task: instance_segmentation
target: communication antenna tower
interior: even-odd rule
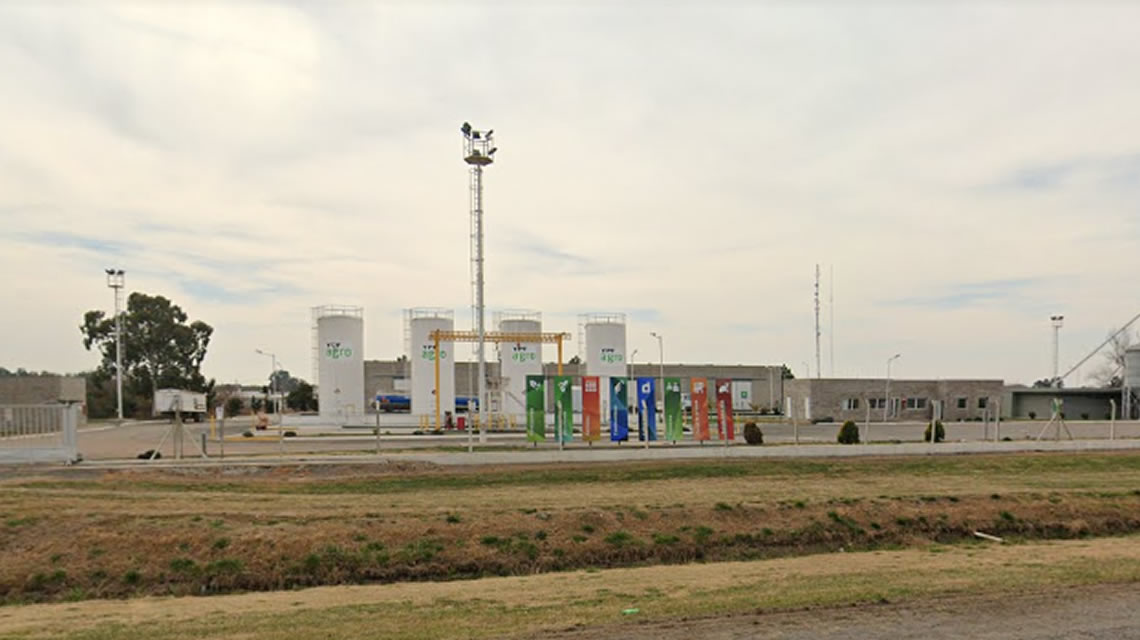
[[[820,339],[821,335],[820,326],[820,267],[818,263],[815,266],[814,300],[815,314],[815,353],[816,375],[817,379],[821,377]]]

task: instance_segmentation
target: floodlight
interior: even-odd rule
[[[470,136],[472,129],[471,125],[467,122],[464,122],[461,128],[462,133],[465,135]]]
[[[487,155],[492,155],[497,151],[497,147],[494,147],[489,150]]]

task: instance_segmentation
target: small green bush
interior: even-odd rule
[[[942,442],[945,438],[945,430],[941,421],[935,421],[932,426],[929,423],[924,432],[923,440],[926,442],[931,442],[931,427],[934,426],[935,442]]]
[[[837,438],[838,443],[843,444],[858,444],[860,441],[859,431],[858,427],[854,421],[848,420],[841,427],[838,433]]]
[[[1032,420],[1036,419],[1037,415],[1035,411],[1029,411],[1028,414],[1029,419]]]
[[[744,438],[747,444],[752,445],[763,445],[763,433],[756,423],[749,421],[744,426]]]
[[[1081,419],[1084,420],[1089,420],[1089,413],[1085,412],[1083,413],[1081,413]]]

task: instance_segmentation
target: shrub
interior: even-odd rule
[[[941,421],[935,421],[933,424],[935,436],[935,442],[942,442],[945,438],[945,432],[944,427]],[[929,423],[924,432],[923,440],[926,442],[931,442],[931,429],[932,425]]]
[[[1085,412],[1086,413],[1081,413],[1081,419],[1084,420],[1089,420],[1089,413]]]
[[[1033,420],[1036,419],[1037,415],[1035,411],[1029,411],[1028,414],[1029,419]]]
[[[839,431],[837,437],[838,444],[856,444],[860,442],[859,429],[854,421],[849,420],[844,422]]]
[[[830,416],[825,416],[827,417],[823,417],[812,419],[811,424],[830,423],[834,422],[834,418]]]
[[[744,438],[747,444],[752,445],[763,445],[763,433],[756,423],[749,421],[744,426]]]

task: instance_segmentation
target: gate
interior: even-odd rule
[[[79,460],[77,448],[77,429],[80,409],[78,405],[0,405],[0,463],[66,462],[73,463]]]

